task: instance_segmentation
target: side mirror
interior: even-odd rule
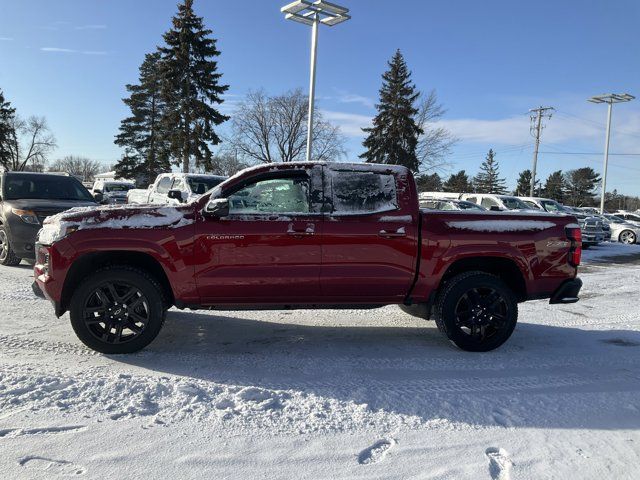
[[[182,203],[183,202],[182,193],[180,190],[174,190],[169,190],[167,194],[167,198],[177,200]]]
[[[490,208],[490,211],[501,211],[500,207],[496,205],[492,205]]]
[[[93,196],[96,202],[98,203],[102,203],[104,199],[104,198],[103,194],[99,191],[95,192],[94,192]]]
[[[153,188],[153,184],[149,184],[148,187],[149,190]]]
[[[204,210],[204,215],[208,217],[219,218],[225,217],[229,215],[229,204],[228,199],[224,198],[217,198],[219,199],[214,199],[208,202]]]

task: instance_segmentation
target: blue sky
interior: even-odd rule
[[[452,172],[463,168],[474,174],[489,148],[495,149],[503,174],[513,186],[518,172],[531,166],[533,138],[529,135],[528,109],[549,104],[558,110],[543,132],[539,171],[542,178],[552,171],[589,165],[601,171],[606,106],[586,103],[588,96],[613,91],[640,94],[640,2],[633,0],[541,0],[537,2],[467,0],[439,2],[417,1],[341,0],[351,10],[352,20],[333,28],[320,28],[317,89],[319,107],[327,118],[339,124],[348,138],[349,157],[355,159],[362,150],[360,129],[374,115],[381,74],[396,48],[402,49],[419,90],[435,89],[448,112],[442,122],[461,139],[450,158]],[[176,0],[20,0],[0,0],[0,88],[22,115],[45,115],[59,143],[54,157],[70,154],[87,156],[108,163],[115,163],[121,152],[112,142],[120,121],[126,114],[124,84],[136,81],[140,62],[161,40],[176,9]],[[310,28],[284,20],[278,9],[287,1],[253,0],[235,1],[195,0],[195,8],[213,31],[222,52],[219,62],[224,81],[231,86],[223,109],[227,114],[249,89],[264,88],[270,93],[281,93],[289,89],[308,86]],[[615,106],[611,152],[639,155],[614,155],[610,161],[608,188],[640,196],[640,99]],[[587,151],[590,155],[568,155]]]

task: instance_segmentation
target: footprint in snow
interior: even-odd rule
[[[86,469],[80,465],[64,460],[57,460],[36,456],[28,456],[19,460],[19,465],[27,469],[36,470],[44,472],[49,476],[77,476],[86,474]]]
[[[363,465],[373,464],[381,461],[385,458],[390,449],[397,443],[395,439],[383,439],[379,440],[369,447],[361,451],[358,457],[358,462]]]
[[[492,480],[511,480],[511,471],[513,464],[507,451],[501,448],[491,447],[486,449],[485,453],[489,461],[489,470]]]

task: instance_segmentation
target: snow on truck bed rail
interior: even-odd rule
[[[43,226],[38,235],[39,241],[46,244],[56,240],[70,226],[75,226],[77,230],[98,229],[148,229],[161,227],[176,228],[191,224],[194,220],[185,218],[183,212],[174,207],[152,205],[148,206],[114,205],[107,205],[98,207],[76,207],[56,215],[48,217],[43,221]]]
[[[445,223],[450,227],[462,230],[467,230],[483,232],[501,232],[524,231],[540,231],[556,227],[555,223],[547,221],[525,220],[497,220],[469,220],[449,221]]]

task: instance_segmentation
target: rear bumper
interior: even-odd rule
[[[578,296],[583,283],[578,277],[574,279],[568,280],[561,284],[552,295],[549,301],[550,304],[563,304],[574,303],[580,300]]]

